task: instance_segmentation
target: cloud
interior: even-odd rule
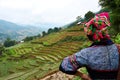
[[[0,18],[3,19],[18,23],[27,24],[37,23],[41,22],[58,23],[64,24],[74,21],[76,17],[80,15],[84,16],[85,13],[90,10],[91,11],[96,12],[94,11],[99,11],[100,9],[100,7],[98,5],[98,1],[96,0],[91,0],[90,2],[87,0],[0,0]]]

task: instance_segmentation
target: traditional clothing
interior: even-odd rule
[[[93,43],[90,47],[83,49],[80,51],[72,55],[65,58],[64,59],[61,63],[61,64],[59,68],[62,72],[69,74],[75,74],[77,70],[78,69],[82,67],[86,67],[90,76],[92,79],[93,80],[116,80],[118,71],[119,57],[119,55],[118,50],[116,46],[110,39],[110,37],[108,33],[107,32],[108,27],[110,26],[109,17],[108,13],[104,12],[100,14],[98,14],[87,23],[85,24],[85,28],[84,28],[86,35],[88,35],[92,36],[92,39]]]
[[[117,78],[118,64],[119,57],[118,50],[115,44],[114,44],[110,41],[107,42],[111,42],[107,44],[109,45],[104,45],[100,43],[98,44],[95,43],[93,44],[89,47],[82,50],[78,52],[73,55],[69,56],[65,58],[64,59],[61,64],[60,66],[60,70],[64,72],[64,73],[71,74],[75,74],[77,70],[78,69],[82,67],[86,67],[90,76],[93,79],[91,80],[104,79],[108,80],[111,79],[115,79]]]

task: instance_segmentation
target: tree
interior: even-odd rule
[[[53,32],[54,32],[52,28],[49,28],[48,30],[48,34],[52,33]]]
[[[17,42],[14,40],[9,39],[11,38],[7,38],[4,43],[5,48],[6,47],[9,47],[15,45]]]
[[[87,21],[94,17],[95,15],[93,12],[89,11],[84,15],[86,16],[84,16],[86,21]]]
[[[49,28],[47,33],[46,34],[50,34],[51,33],[60,31],[62,28],[55,27],[54,29],[50,28]],[[45,32],[43,33],[45,34]]]
[[[111,19],[112,27],[116,32],[120,33],[120,0],[99,0],[99,4],[101,5],[103,9],[106,8],[109,10]]]
[[[42,36],[48,35],[47,34],[44,30],[42,33]]]
[[[101,8],[107,8],[111,10],[115,9],[117,6],[116,1],[118,0],[99,0],[99,4],[103,7]]]
[[[102,12],[107,12],[111,11],[107,8],[102,8],[101,10],[96,13],[97,14],[101,13]]]
[[[80,22],[84,19],[80,16],[77,16],[76,18],[78,23],[79,22]]]
[[[55,27],[54,30],[54,32],[58,32],[59,30],[59,28]]]
[[[41,36],[41,34],[39,34],[36,36],[40,38]]]
[[[0,46],[0,55],[2,55],[2,54],[5,49],[3,45],[1,43]]]
[[[29,36],[31,37],[27,37],[23,40],[25,41],[29,41],[33,40],[35,36]]]

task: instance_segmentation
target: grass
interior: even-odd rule
[[[55,33],[53,33],[39,39],[38,39],[28,42],[16,45],[12,47],[7,48],[3,55],[1,56],[0,61],[0,80],[8,80],[6,79],[13,80],[26,80],[37,79],[42,77],[48,74],[57,70],[58,70],[59,65],[62,59],[65,57],[73,54],[80,50],[83,46],[86,46],[85,40],[81,40],[85,38],[81,26],[73,26],[75,27],[68,28]],[[70,36],[70,38],[67,37]]]

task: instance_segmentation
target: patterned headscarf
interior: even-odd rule
[[[96,14],[94,18],[93,18],[88,22],[85,24],[84,30],[87,35],[91,35],[93,39],[93,41],[98,42],[102,39],[110,39],[110,36],[108,34],[107,29],[110,25],[109,19],[109,15],[108,12],[103,12],[99,14]]]

